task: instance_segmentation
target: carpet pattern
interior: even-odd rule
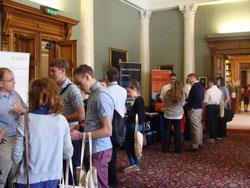
[[[173,188],[177,187],[194,188],[198,187],[201,188],[220,188],[225,187],[234,188],[238,187],[243,188],[250,187],[250,132],[239,132],[235,133],[231,132],[228,136],[226,140],[219,141],[215,143],[210,143],[206,140],[205,140],[202,148],[196,152],[191,152],[187,151],[187,146],[183,146],[182,154],[176,154],[172,152],[168,153],[162,153],[160,143],[144,147],[142,159],[140,161],[141,167],[141,171],[137,172],[132,172],[125,175],[122,170],[129,165],[125,151],[119,151],[117,159],[118,163],[117,168],[118,173],[119,187],[131,187],[135,188],[148,187],[164,187]]]

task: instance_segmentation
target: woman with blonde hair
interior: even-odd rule
[[[71,142],[69,125],[64,116],[59,114],[59,113],[63,111],[63,104],[60,98],[57,85],[51,78],[42,78],[33,81],[30,86],[29,91],[29,111],[27,115],[28,123],[27,121],[29,150],[28,157],[28,166],[30,186],[32,188],[44,187],[55,188],[57,187],[62,175],[62,163],[63,159],[70,159],[73,154],[73,147]],[[26,136],[24,132],[24,118],[21,118],[17,127],[17,133],[16,142],[13,149],[12,155],[12,159],[15,164],[21,163],[15,182],[17,188],[27,187],[26,176],[26,167],[24,157],[24,150],[26,149],[24,145],[24,140]]]
[[[183,90],[183,86],[181,82],[177,81],[176,80],[172,86],[172,88],[167,91],[165,96],[163,99],[164,105],[165,103],[165,108],[164,112],[165,122],[163,135],[162,148],[163,152],[169,152],[170,145],[171,139],[171,130],[173,124],[174,126],[175,153],[180,153],[181,151],[181,133],[180,126],[182,117],[184,112],[183,107],[185,100],[185,96]]]

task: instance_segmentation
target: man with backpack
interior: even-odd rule
[[[109,94],[113,100],[115,105],[115,109],[112,122],[113,130],[112,136],[111,138],[113,146],[112,157],[111,161],[109,163],[109,185],[111,186],[115,186],[117,185],[116,166],[116,150],[123,145],[123,144],[125,140],[126,129],[124,120],[124,116],[126,111],[125,103],[127,98],[127,90],[122,87],[118,85],[119,77],[119,72],[117,68],[113,67],[111,67],[107,72],[108,87],[107,88]]]
[[[49,66],[50,76],[57,84],[59,88],[59,93],[64,105],[64,110],[62,114],[64,115],[67,120],[69,124],[71,129],[78,126],[79,122],[83,122],[85,118],[85,114],[83,102],[82,100],[80,91],[75,84],[73,84],[67,76],[66,72],[69,67],[69,62],[65,59],[61,58],[57,58],[52,60]],[[73,171],[75,182],[76,180],[76,166],[80,166],[81,146],[82,141],[72,141],[72,142],[74,148],[74,152],[72,158],[73,167]],[[71,175],[68,183],[72,184]],[[64,163],[64,167],[65,169],[65,165]]]

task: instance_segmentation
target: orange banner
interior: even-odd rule
[[[169,70],[152,70],[151,73],[151,81],[152,87],[150,88],[152,88],[151,92],[152,90],[152,95],[153,97],[153,93],[160,93],[163,86],[169,83],[170,79],[169,81],[169,76],[171,73],[171,71]]]

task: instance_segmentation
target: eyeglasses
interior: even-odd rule
[[[0,80],[3,82],[15,82],[15,80],[16,79],[12,78],[8,80]]]

